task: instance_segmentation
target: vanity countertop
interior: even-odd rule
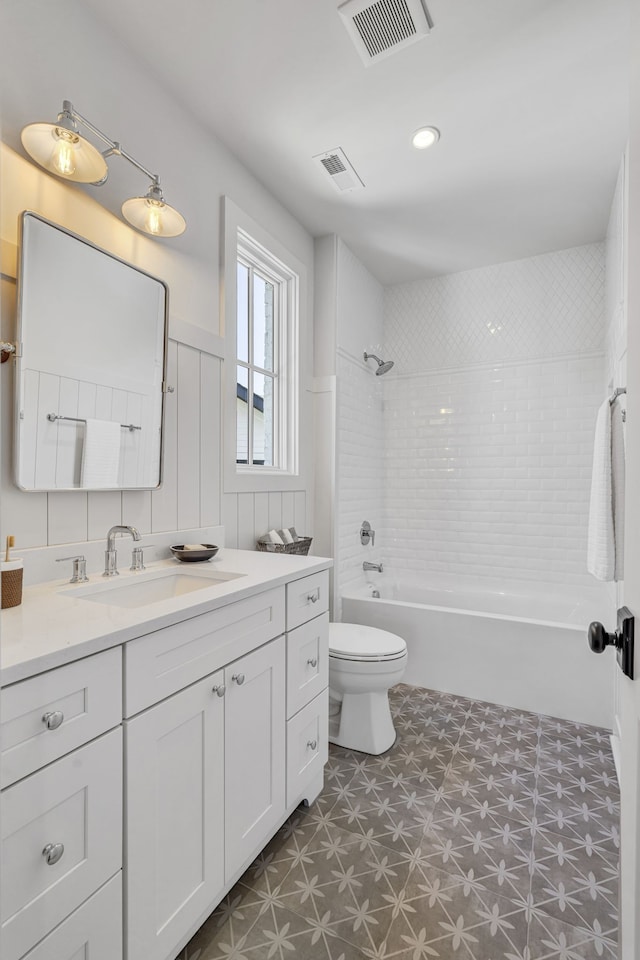
[[[143,635],[286,583],[331,568],[332,559],[275,554],[222,548],[215,558],[203,564],[183,564],[170,558],[149,564],[144,574],[123,571],[116,581],[119,588],[154,571],[171,570],[197,577],[199,570],[214,576],[216,572],[239,575],[234,579],[188,593],[133,608],[108,605],[83,599],[82,594],[92,585],[98,590],[106,584],[101,574],[90,575],[90,584],[72,585],[64,579],[28,587],[24,590],[22,605],[1,611],[1,664],[0,679],[3,686],[123,643]]]

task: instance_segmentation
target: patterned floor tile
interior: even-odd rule
[[[398,737],[392,749],[377,758],[331,745],[322,796],[309,808],[298,808],[190,942],[178,960],[283,960],[298,955],[304,960],[435,960],[613,960],[616,955],[619,834],[619,791],[607,732],[593,727],[401,684],[389,692]]]
[[[591,930],[576,927],[550,917],[533,916],[529,925],[528,948],[528,960],[618,960],[617,943],[607,937],[599,929]]]

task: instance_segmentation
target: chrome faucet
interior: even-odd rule
[[[376,571],[382,574],[383,570],[383,566],[382,562],[378,563],[374,563],[365,561],[363,563],[363,571]]]
[[[118,575],[117,564],[117,552],[115,548],[115,537],[117,533],[123,533],[130,534],[134,541],[140,541],[141,535],[137,528],[129,525],[116,525],[110,528],[107,537],[107,549],[105,552],[105,568],[103,574],[104,578]]]

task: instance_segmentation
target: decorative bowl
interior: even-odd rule
[[[216,555],[219,549],[218,545],[206,544],[193,545],[190,550],[186,548],[191,545],[180,544],[171,546],[170,549],[174,557],[180,561],[185,562],[200,562],[207,561]]]

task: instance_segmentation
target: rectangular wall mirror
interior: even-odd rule
[[[26,491],[134,489],[154,489],[160,485],[162,470],[162,440],[168,304],[166,284],[36,214],[27,211],[22,215],[18,288],[18,329],[19,355],[16,362],[15,474],[16,485]]]

